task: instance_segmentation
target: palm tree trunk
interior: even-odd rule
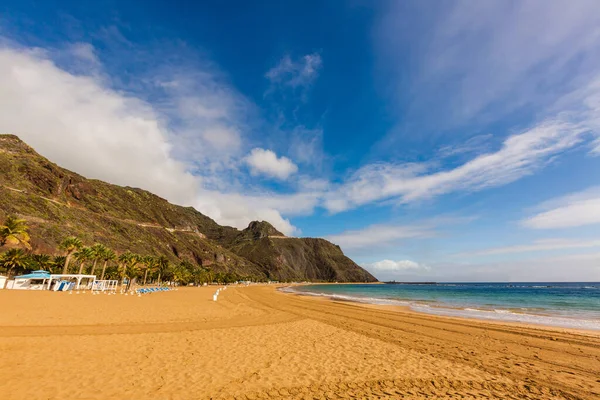
[[[146,285],[148,270],[148,268],[146,268],[144,276],[143,285],[144,286]]]
[[[94,259],[94,260],[90,274],[90,275],[94,275],[94,271],[95,271],[98,259]]]
[[[101,279],[99,280],[104,280],[105,271],[107,266],[107,261],[105,261],[103,265],[102,273],[101,274]]]
[[[63,275],[68,273],[68,268],[71,256],[71,253],[68,253],[65,259],[65,261],[62,272]]]
[[[126,273],[126,268],[127,268],[125,264],[122,265],[121,280],[121,286],[125,285],[124,284],[125,277]]]
[[[157,280],[159,287],[161,284],[161,271],[159,271]]]
[[[135,277],[128,279],[128,283],[126,289],[128,291],[136,284],[137,278]]]
[[[80,265],[78,273],[79,274],[81,275],[83,271],[84,266],[84,262],[81,262]]]

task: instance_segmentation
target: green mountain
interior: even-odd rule
[[[0,219],[11,213],[27,220],[30,227],[33,252],[57,253],[58,243],[68,236],[78,236],[85,244],[102,243],[119,252],[128,250],[141,254],[164,255],[173,261],[186,260],[210,268],[216,272],[231,272],[264,279],[286,280],[337,281],[377,281],[374,277],[343,254],[339,247],[323,239],[286,237],[267,222],[254,221],[244,230],[219,225],[215,221],[192,208],[174,205],[162,198],[142,189],[114,185],[97,180],[88,179],[58,166],[40,155],[14,135],[0,135]]]

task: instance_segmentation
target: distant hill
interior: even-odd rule
[[[114,185],[97,180],[88,179],[58,166],[40,155],[14,135],[0,135],[0,218],[15,213],[29,222],[34,252],[55,253],[59,242],[67,236],[76,235],[89,245],[99,241],[117,251],[129,250],[141,254],[165,255],[173,261],[184,259],[209,268],[216,272],[231,272],[264,279],[284,280],[338,281],[342,282],[377,281],[374,277],[343,254],[339,247],[323,239],[286,237],[267,222],[254,221],[244,230],[219,225],[215,221],[192,208],[177,206],[145,190]]]

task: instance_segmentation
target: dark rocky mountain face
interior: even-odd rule
[[[355,282],[376,280],[373,276],[345,256],[339,247],[323,239],[297,238],[286,237],[266,221],[254,221],[244,230],[223,226],[192,208],[177,206],[145,190],[114,185],[97,180],[88,179],[60,167],[41,156],[14,135],[0,135],[0,218],[4,219],[8,214],[16,214],[28,221],[34,252],[57,253],[58,243],[67,236],[78,236],[85,244],[102,243],[119,252],[129,250],[141,254],[164,255],[175,262],[183,259],[210,268],[216,272],[231,272],[263,279]]]

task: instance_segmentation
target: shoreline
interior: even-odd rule
[[[589,333],[600,335],[600,320],[568,317],[558,313],[553,314],[550,310],[546,313],[524,312],[517,310],[505,308],[477,308],[477,306],[465,307],[456,307],[442,302],[424,301],[409,299],[402,299],[367,297],[342,293],[322,293],[294,290],[298,286],[313,286],[313,284],[302,284],[300,285],[285,285],[278,288],[281,292],[317,298],[324,298],[331,301],[348,302],[368,306],[377,306],[383,309],[399,309],[416,313],[447,318],[453,318],[496,323],[518,324],[533,327],[544,327],[554,329],[562,329]],[[321,285],[339,285],[326,283],[324,284],[314,284],[314,286]],[[535,321],[523,321],[532,318],[539,318]]]
[[[316,295],[293,291],[279,291],[283,294],[310,298],[319,301],[324,301],[334,303],[349,303],[363,308],[385,311],[392,310],[396,312],[420,315],[443,319],[454,320],[458,322],[474,323],[489,324],[503,326],[511,326],[532,329],[539,329],[551,332],[563,332],[575,334],[579,334],[594,337],[600,337],[600,330],[576,328],[549,325],[497,319],[483,319],[472,317],[472,318],[460,316],[443,315],[418,311],[413,309],[408,305],[387,305],[335,298],[325,295]]]
[[[213,302],[214,287],[187,287],[174,291],[137,296],[73,295],[51,292],[0,291],[0,351],[2,355],[0,389],[4,399],[51,399],[74,398],[105,399],[133,398],[224,399],[274,398],[278,399],[331,398],[452,398],[565,399],[593,399],[600,396],[600,337],[587,333],[430,315],[404,310],[283,293],[271,285],[252,285],[248,287],[230,286]]]

